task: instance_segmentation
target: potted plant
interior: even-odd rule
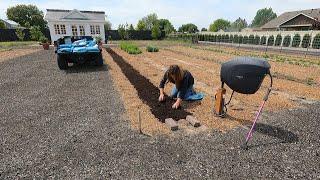
[[[43,36],[43,37],[40,38],[41,45],[42,45],[44,50],[49,50],[49,45],[50,45],[47,38]]]
[[[102,48],[102,43],[103,45],[102,41],[102,37],[101,36],[97,36],[96,38],[95,36],[95,39],[100,49]]]

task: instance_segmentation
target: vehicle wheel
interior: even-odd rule
[[[100,53],[97,58],[96,61],[96,65],[98,66],[102,66],[103,64],[103,62],[102,53]]]
[[[59,69],[64,70],[66,70],[68,68],[68,64],[65,58],[64,58],[60,55],[57,56],[57,61]]]

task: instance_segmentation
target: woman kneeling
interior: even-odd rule
[[[160,91],[159,102],[165,101],[164,86],[169,82],[175,84],[175,85],[172,90],[170,98],[176,99],[176,101],[172,106],[173,109],[177,109],[180,107],[183,100],[188,100],[188,97],[194,94],[193,86],[194,84],[194,79],[192,75],[189,71],[181,69],[178,65],[173,65],[169,67],[169,68],[165,73],[160,83],[159,89]]]

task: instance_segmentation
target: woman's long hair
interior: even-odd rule
[[[181,87],[183,79],[185,72],[184,70],[177,65],[171,65],[168,70],[167,73],[168,71],[168,80],[171,82],[175,82],[176,87],[179,89]]]

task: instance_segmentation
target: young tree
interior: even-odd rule
[[[104,24],[104,29],[107,30],[111,30],[112,26],[111,22],[110,21],[106,21]]]
[[[218,19],[216,20],[210,25],[209,30],[209,31],[216,32],[222,29],[223,30],[225,30],[229,28],[230,26],[230,22],[226,20],[222,19]]]
[[[0,21],[0,29],[6,29],[5,23],[1,20]]]
[[[272,8],[266,8],[258,10],[254,19],[251,26],[254,27],[260,27],[262,26],[273,19],[277,17],[276,13],[273,12]]]
[[[137,28],[136,29],[140,31],[142,30],[146,30],[146,26],[144,22],[141,20],[139,20],[137,26]]]
[[[172,24],[171,23],[168,19],[160,19],[158,22],[160,30],[163,31],[165,31],[166,34],[169,34],[176,31]]]
[[[161,33],[160,26],[157,22],[152,28],[151,33],[152,31],[152,38],[155,39],[159,39],[161,37]]]
[[[16,22],[21,26],[29,28],[33,26],[37,26],[40,27],[41,30],[44,30],[46,27],[46,21],[44,21],[44,17],[43,12],[39,10],[36,6],[32,5],[16,5],[16,6],[8,8],[6,13],[9,20],[15,21]]]
[[[248,27],[248,25],[245,19],[241,19],[240,16],[236,21],[231,24],[231,28],[233,31],[237,31],[239,32],[243,29],[247,27]]]
[[[157,14],[153,13],[154,14],[150,14],[144,17],[140,20],[139,21],[137,26],[138,28],[140,23],[140,27],[143,23],[145,28],[146,29],[140,29],[143,30],[151,30],[154,25],[158,22],[158,19]],[[140,30],[139,27],[138,29]]]
[[[43,37],[44,37],[43,33],[41,32],[41,28],[38,26],[32,26],[30,29],[31,40],[38,41]]]
[[[15,31],[16,36],[17,36],[19,41],[23,41],[25,36],[25,32],[24,34],[23,29],[19,28],[18,27]]]
[[[119,34],[122,40],[128,39],[128,34],[126,29],[126,25],[122,24],[119,24],[118,31]]]
[[[198,28],[195,24],[189,23],[190,24],[185,24],[180,27],[179,27],[178,31],[181,32],[185,33],[184,32],[192,33],[199,32]]]
[[[132,25],[131,23],[128,29],[130,31],[134,31],[133,23]]]

